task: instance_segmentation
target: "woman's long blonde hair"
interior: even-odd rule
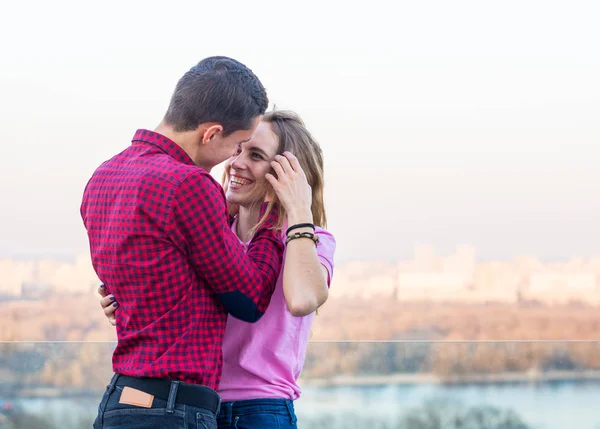
[[[288,151],[295,155],[306,175],[308,183],[312,189],[312,199],[311,208],[314,224],[322,228],[326,228],[327,222],[324,201],[324,171],[323,154],[319,144],[307,129],[301,117],[296,112],[285,110],[274,110],[264,115],[261,120],[269,124],[273,132],[278,138],[278,154]],[[251,231],[251,235],[262,226],[271,210],[278,209],[278,223],[273,227],[279,231],[283,230],[287,215],[275,194],[267,207],[265,214]],[[229,174],[227,168],[222,179],[225,187],[228,182]],[[258,205],[262,201],[257,201]]]

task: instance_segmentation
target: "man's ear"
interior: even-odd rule
[[[222,133],[223,129],[222,125],[212,123],[214,124],[209,124],[205,129],[202,135],[202,144],[205,144],[209,142],[216,136],[221,133]]]

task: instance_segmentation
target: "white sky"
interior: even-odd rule
[[[47,254],[66,255],[87,250],[87,240],[78,211],[83,187],[96,166],[128,145],[136,128],[153,128],[161,119],[177,79],[201,58],[211,55],[230,55],[252,68],[266,86],[272,103],[299,111],[322,144],[326,158],[329,228],[338,238],[337,262],[353,259],[406,258],[417,243],[429,243],[444,253],[463,243],[476,246],[479,258],[510,258],[524,253],[552,259],[599,254],[600,168],[600,3],[571,1],[368,1],[352,7],[345,2],[143,1],[66,2],[8,2],[2,6],[0,72],[0,257]]]

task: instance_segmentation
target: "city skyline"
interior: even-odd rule
[[[375,296],[390,296],[399,301],[427,301],[476,303],[495,302],[514,304],[523,301],[536,301],[546,304],[566,304],[577,301],[591,305],[600,305],[600,254],[589,258],[575,257],[547,264],[534,257],[524,255],[507,261],[478,260],[476,247],[465,245],[457,246],[454,252],[443,254],[430,245],[414,246],[412,258],[394,261],[353,261],[336,265],[332,282],[331,297],[356,297],[369,299]],[[66,292],[76,294],[95,293],[99,281],[95,274],[88,255],[80,254],[72,263],[50,259],[17,261],[0,259],[0,297],[40,298],[51,292]]]

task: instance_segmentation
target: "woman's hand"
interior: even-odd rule
[[[118,304],[115,300],[114,295],[107,295],[105,290],[104,285],[99,285],[98,292],[101,296],[100,304],[103,310],[106,317],[111,325],[116,326],[115,312],[118,308]]]
[[[276,155],[274,160],[271,164],[278,178],[269,173],[265,177],[272,186],[287,214],[289,225],[301,223],[312,223],[313,219],[311,210],[312,200],[312,190],[307,181],[306,176],[299,163],[297,158],[290,152],[284,152],[284,155]]]

